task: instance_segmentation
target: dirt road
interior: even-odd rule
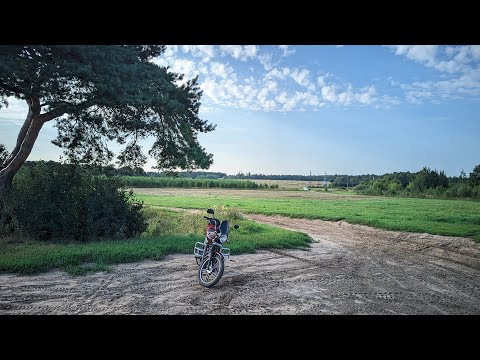
[[[199,285],[196,278],[197,267],[192,254],[169,256],[161,261],[150,261],[114,266],[111,273],[102,272],[80,277],[72,277],[58,270],[35,276],[0,275],[0,314],[480,314],[480,246],[467,239],[381,230],[348,223],[248,215],[253,220],[306,232],[316,241],[309,251],[295,250],[275,250],[235,256],[226,263],[225,275],[213,289],[205,289]]]

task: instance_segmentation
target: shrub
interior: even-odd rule
[[[17,235],[40,240],[63,240],[87,241],[99,239],[120,239],[132,237],[142,233],[147,227],[141,212],[142,204],[134,203],[133,194],[122,189],[120,180],[116,177],[95,176],[73,165],[63,165],[47,166],[43,161],[33,166],[22,168],[15,177],[12,188],[5,197],[0,220],[3,224],[0,230],[5,235]]]

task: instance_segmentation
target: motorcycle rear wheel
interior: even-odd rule
[[[201,285],[208,288],[212,287],[219,281],[223,274],[224,270],[224,260],[220,254],[215,254],[212,259],[210,269],[208,268],[209,262],[209,257],[205,258],[201,264],[198,271],[198,280]]]

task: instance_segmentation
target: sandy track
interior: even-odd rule
[[[60,270],[34,276],[0,275],[0,314],[480,314],[480,246],[468,239],[422,234],[388,231],[340,222],[248,215],[250,219],[308,233],[316,241],[309,251],[295,250],[260,251],[255,254],[232,256],[233,261],[227,261],[225,275],[213,289],[205,289],[199,285],[196,278],[197,267],[192,255],[172,255],[161,261],[148,261],[114,266],[111,273],[99,273],[78,277],[71,277]]]

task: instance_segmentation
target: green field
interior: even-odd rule
[[[320,198],[303,198],[301,193],[309,193],[298,191],[298,197],[282,198],[282,191],[276,191],[273,196],[264,196],[259,191],[256,196],[246,192],[244,197],[237,192],[232,192],[231,196],[224,192],[219,196],[197,196],[192,189],[192,196],[179,195],[171,196],[162,196],[138,194],[138,198],[144,201],[146,205],[204,209],[217,206],[225,206],[236,207],[247,213],[256,213],[270,215],[280,215],[292,217],[338,221],[344,220],[350,223],[362,224],[380,228],[413,232],[423,232],[442,235],[468,237],[480,243],[480,201],[454,200],[372,197],[360,196],[345,196],[325,195]]]
[[[138,238],[119,241],[106,241],[81,244],[45,243],[27,241],[19,244],[17,239],[10,242],[6,239],[0,239],[0,272],[31,274],[42,272],[57,268],[62,269],[73,275],[85,274],[90,271],[101,271],[109,269],[108,264],[132,262],[148,259],[161,259],[166,255],[176,253],[191,254],[194,263],[193,248],[196,241],[202,241],[206,223],[200,214],[179,213],[160,209],[147,209],[147,216],[149,224],[146,234]],[[232,230],[227,245],[231,250],[231,256],[243,253],[253,252],[258,249],[277,248],[307,248],[312,240],[307,235],[257,223],[234,216],[233,224],[240,224],[240,229]],[[221,219],[229,218],[228,214],[222,214]]]

